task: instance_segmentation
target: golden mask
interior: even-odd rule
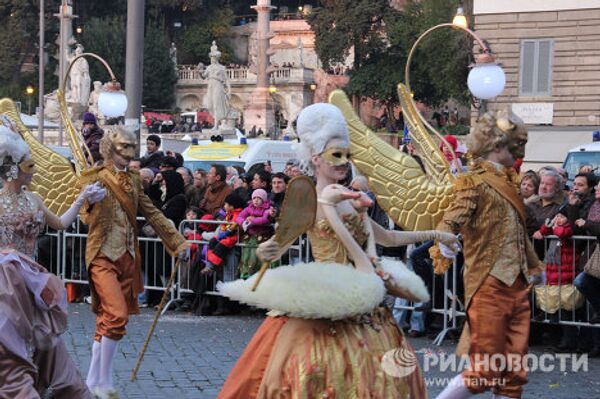
[[[320,155],[326,162],[332,166],[339,166],[346,165],[350,160],[351,155],[349,148],[331,147],[322,152]]]
[[[32,174],[35,172],[36,168],[35,163],[33,159],[23,161],[18,165],[21,171],[28,174]]]

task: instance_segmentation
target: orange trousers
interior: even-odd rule
[[[523,390],[523,385],[527,383],[527,373],[523,366],[523,358],[527,355],[530,324],[530,308],[527,282],[521,274],[512,286],[507,286],[494,277],[488,276],[471,300],[467,313],[470,332],[470,345],[469,349],[470,365],[469,369],[463,372],[464,382],[472,393],[481,393],[490,388],[495,394],[515,398],[520,398]],[[510,363],[516,360],[522,363],[518,364]]]
[[[139,314],[139,309],[137,299],[138,292],[134,292],[134,279],[138,276],[133,257],[127,252],[116,261],[113,261],[101,253],[92,261],[88,269],[89,276],[95,294],[99,302],[97,311],[95,340],[100,341],[102,335],[114,340],[119,340],[125,335],[129,314]]]

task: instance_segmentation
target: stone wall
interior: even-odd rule
[[[475,15],[475,30],[482,39],[487,40],[505,70],[507,78],[506,88],[502,95],[489,103],[489,109],[508,109],[511,103],[554,103],[553,126],[597,126],[600,122],[600,8],[590,9],[543,12],[488,14]],[[519,90],[520,45],[522,39],[540,39],[543,38],[553,39],[554,43],[552,62],[552,95],[545,97],[520,97]]]

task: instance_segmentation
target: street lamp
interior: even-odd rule
[[[88,155],[90,152],[85,143],[81,134],[74,126],[70,118],[65,97],[66,89],[66,85],[71,69],[79,58],[90,57],[94,58],[101,62],[109,74],[111,80],[106,84],[104,89],[98,98],[98,107],[100,112],[109,118],[119,117],[124,115],[128,104],[127,97],[124,92],[120,89],[120,85],[108,63],[101,57],[93,53],[84,53],[77,56],[72,59],[66,72],[61,86],[57,92],[61,117],[66,130],[70,137],[69,144],[74,157],[76,161],[76,167],[89,168],[91,164],[87,156],[79,145],[83,146]]]
[[[83,28],[81,26],[77,26],[76,31],[77,34],[82,34],[83,32]]]
[[[26,92],[28,99],[28,114],[31,115],[31,106],[32,96],[34,92],[34,88],[30,85],[29,84],[26,88]]]
[[[277,92],[277,87],[273,84],[271,84],[268,89],[271,94],[273,94]]]
[[[413,55],[417,47],[424,38],[433,31],[444,28],[450,28],[461,30],[471,36],[477,42],[482,52],[475,57],[476,62],[469,73],[467,82],[469,89],[474,96],[482,100],[487,100],[497,96],[503,91],[506,81],[505,75],[502,69],[496,62],[496,58],[487,44],[474,32],[468,28],[462,7],[460,7],[452,23],[444,23],[432,27],[419,36],[409,52],[405,68],[405,87],[401,83],[399,86],[399,96],[411,102],[415,110],[416,104],[412,96],[412,91],[410,85],[410,67]],[[415,117],[419,119],[425,127],[437,136],[445,147],[449,149],[452,148],[439,132],[428,122],[420,112],[416,112]],[[450,151],[457,166],[458,164],[454,151]],[[402,95],[404,91],[411,94]]]
[[[453,19],[452,24],[463,28],[468,28],[468,22],[465,15],[464,14],[464,10],[462,6],[462,5],[458,7],[457,12]]]
[[[310,83],[310,87],[309,85],[311,91],[315,91],[317,87],[317,85],[313,83],[311,85]]]

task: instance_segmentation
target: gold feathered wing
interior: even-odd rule
[[[401,104],[404,121],[408,126],[412,142],[424,165],[428,176],[435,182],[443,185],[454,179],[450,169],[450,165],[431,136],[427,128],[423,123],[419,116],[419,112],[414,103],[411,93],[404,84],[400,83],[397,88],[398,94]]]
[[[329,102],[337,106],[342,112],[347,120],[351,144],[352,161],[357,168],[369,181],[370,187],[377,197],[378,204],[385,210],[400,227],[407,230],[426,230],[433,229],[451,203],[453,188],[449,175],[441,172],[434,178],[429,176],[424,173],[417,162],[410,156],[399,151],[380,139],[377,135],[364,125],[354,111],[352,105],[343,91],[335,90],[329,95]],[[425,133],[412,131],[413,141],[420,141],[424,139],[417,135]],[[427,159],[433,164],[438,161]],[[431,141],[430,136],[426,133],[427,139]],[[428,154],[422,154],[426,159]]]
[[[26,127],[21,120],[16,107],[13,101],[7,98],[0,99],[0,114],[4,114],[10,117],[15,123],[19,132],[30,148],[32,158],[36,165],[36,171],[32,180],[31,189],[42,197],[47,207],[53,212],[59,215],[63,213],[69,208],[79,193],[79,179],[72,166],[70,161],[39,142]]]

